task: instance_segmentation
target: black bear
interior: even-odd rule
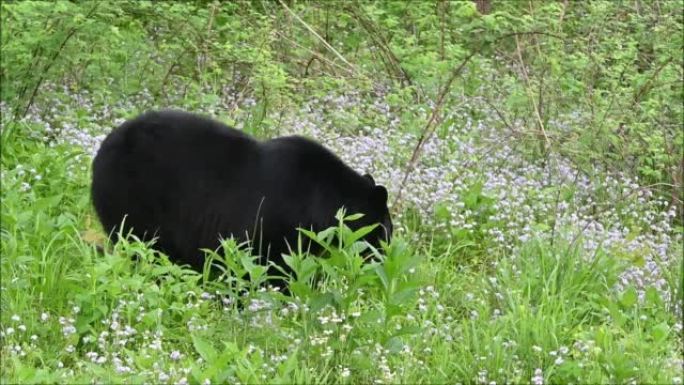
[[[379,223],[378,227],[364,238],[376,246],[380,239],[390,240],[392,225],[387,205],[388,194],[384,187],[376,184],[369,175],[360,175],[320,144],[299,136],[282,137],[264,141],[258,141],[244,133],[211,119],[180,111],[165,110],[148,112],[124,123],[106,137],[93,161],[92,197],[95,209],[106,231],[115,238],[120,229],[147,241],[156,236],[156,248],[169,256],[174,262],[190,265],[199,271],[205,263],[201,249],[217,249],[221,238],[232,236],[242,241],[253,240],[253,251],[285,268],[281,254],[288,252],[288,246],[297,247],[298,226],[319,231],[336,224],[334,213],[343,206],[348,213],[365,213],[361,219],[349,224],[353,228]]]

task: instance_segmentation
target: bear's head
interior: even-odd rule
[[[377,185],[370,174],[363,175],[366,185],[366,198],[359,208],[359,212],[366,214],[356,222],[353,227],[357,228],[373,224],[379,224],[373,231],[363,238],[376,248],[380,246],[380,241],[390,242],[393,230],[393,227],[390,214],[388,207],[388,193],[386,188],[381,185]]]

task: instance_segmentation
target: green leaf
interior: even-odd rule
[[[357,320],[358,322],[363,323],[376,323],[383,318],[382,313],[378,310],[371,310],[363,313],[361,315]]]
[[[646,303],[650,305],[657,306],[662,306],[662,299],[660,295],[657,290],[653,287],[647,287],[645,295]]]
[[[411,325],[413,326],[407,326],[403,327],[394,333],[393,332],[393,336],[396,336],[409,335],[421,333],[423,329],[422,327],[415,325]]]
[[[532,227],[534,230],[542,232],[550,230],[551,228],[548,224],[544,223],[535,223]]]
[[[39,199],[32,205],[32,209],[36,212],[44,211],[45,210],[57,206],[60,202],[62,200],[63,194],[58,194],[53,196]]]
[[[472,210],[476,209],[478,205],[478,201],[481,195],[482,186],[482,182],[475,182],[469,189],[463,197],[463,201],[465,205],[468,209]]]
[[[409,300],[416,295],[418,289],[411,287],[405,288],[393,293],[390,299],[390,303],[396,305],[405,305],[410,302]]]
[[[434,211],[435,217],[438,220],[443,221],[447,221],[451,218],[451,214],[447,204],[441,202],[437,204],[436,203]]]
[[[349,246],[351,245],[371,232],[379,225],[377,224],[371,224],[373,225],[365,226],[355,231],[345,238],[345,246]]]
[[[385,347],[389,352],[394,354],[398,353],[403,349],[404,345],[400,338],[393,336],[388,339],[384,345],[385,345]]]
[[[215,348],[209,342],[202,338],[196,335],[192,335],[193,344],[196,350],[200,355],[203,359],[209,363],[213,362],[217,356],[217,352]]]
[[[620,299],[620,304],[626,308],[630,308],[636,304],[638,297],[636,290],[634,287],[629,287],[622,295]]]
[[[380,265],[375,266],[375,271],[377,275],[380,279],[385,289],[389,289],[390,283],[386,272],[384,266]]]
[[[477,13],[477,9],[474,3],[470,2],[462,2],[464,3],[460,3],[460,5],[455,11],[455,16],[459,18],[460,19],[468,19],[473,17],[478,14]]]
[[[288,353],[289,355],[288,359],[284,362],[279,365],[278,369],[279,375],[284,376],[289,376],[297,367],[299,361],[298,358],[298,348],[293,351]]]
[[[365,215],[362,213],[357,213],[345,217],[344,220],[345,221],[349,222],[350,221],[355,221],[362,218]]]
[[[313,297],[309,302],[310,313],[314,314],[328,305],[333,305],[334,301],[334,295],[331,293],[323,293]]]
[[[665,341],[669,334],[669,327],[666,323],[662,322],[662,323],[655,325],[651,331],[651,335],[655,343],[661,343]]]

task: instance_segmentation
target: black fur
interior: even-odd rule
[[[351,223],[353,228],[375,223],[382,224],[365,239],[377,245],[379,238],[388,239],[393,229],[387,207],[387,190],[382,186],[376,185],[371,176],[360,176],[332,153],[316,142],[297,136],[283,137],[260,142],[241,132],[210,119],[179,111],[161,111],[146,113],[121,125],[104,140],[93,162],[92,196],[96,211],[106,231],[115,237],[124,218],[124,233],[131,232],[142,239],[158,238],[155,247],[168,255],[173,261],[201,269],[204,262],[202,248],[215,249],[220,245],[219,238],[233,236],[243,241],[254,239],[253,250],[284,268],[281,254],[297,244],[297,226],[320,231],[335,224],[334,214],[343,205],[349,214],[359,212],[366,214],[362,219]]]

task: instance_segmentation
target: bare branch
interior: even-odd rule
[[[282,0],[278,0],[282,7],[284,8],[298,21],[307,29],[327,48],[332,52],[343,62],[349,66],[355,73],[359,72],[354,65],[353,65],[348,61],[333,47],[323,38],[309,25],[304,21],[285,4]]]

